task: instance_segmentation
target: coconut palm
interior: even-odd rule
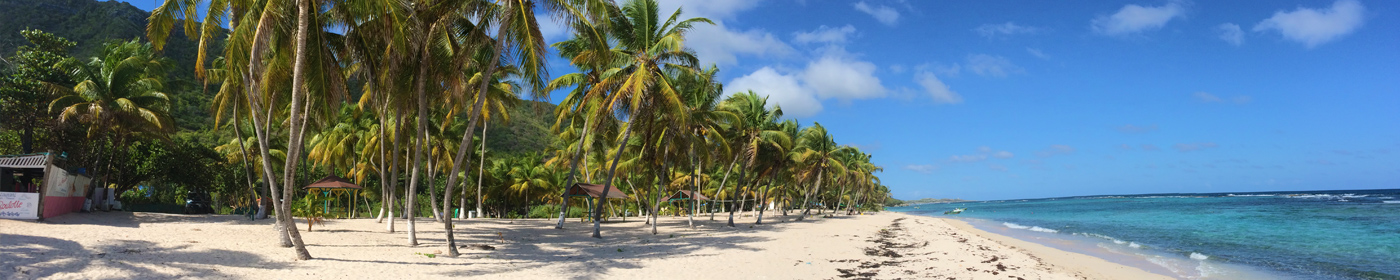
[[[620,16],[616,16],[609,27],[610,32],[617,40],[618,52],[625,54],[629,59],[620,66],[605,70],[606,75],[592,91],[613,90],[604,100],[605,109],[599,112],[619,112],[632,117],[623,131],[620,143],[628,143],[634,126],[647,121],[646,116],[662,115],[683,116],[684,105],[680,99],[680,95],[666,76],[667,69],[684,68],[693,68],[696,63],[696,57],[684,48],[684,35],[697,23],[714,23],[704,18],[695,18],[680,20],[681,10],[676,10],[665,22],[661,21],[657,2],[653,0],[635,0],[627,2],[622,8]],[[618,145],[618,151],[611,162],[604,185],[612,185],[618,162],[626,145]],[[600,222],[603,203],[597,203],[592,212],[594,223],[593,237],[601,239]],[[609,188],[604,188],[603,197],[607,196]]]
[[[810,200],[813,195],[819,194],[824,179],[829,176],[834,176],[844,173],[846,168],[836,157],[840,153],[847,151],[851,147],[843,146],[837,146],[833,138],[820,123],[814,123],[814,125],[800,131],[793,157],[795,162],[800,166],[799,176],[807,180],[814,180],[814,187],[806,192],[803,204],[804,210],[797,220],[801,222],[810,212]]]
[[[723,110],[733,111],[739,116],[739,120],[734,123],[735,139],[740,159],[740,171],[738,181],[731,199],[739,197],[739,186],[747,186],[745,179],[749,167],[759,162],[759,150],[765,146],[782,150],[784,146],[790,146],[791,136],[773,129],[782,115],[781,107],[775,106],[771,110],[767,108],[767,96],[761,97],[756,93],[750,90],[732,95],[720,105]],[[737,203],[732,203],[730,209],[729,226],[733,227],[734,213],[738,208]]]

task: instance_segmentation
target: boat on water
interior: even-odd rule
[[[955,214],[959,214],[966,210],[966,208],[955,208],[954,210],[946,211],[943,213],[946,215]]]

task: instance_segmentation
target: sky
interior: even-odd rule
[[[686,46],[696,52],[704,65],[717,65],[727,93],[752,90],[781,106],[787,116],[805,125],[821,123],[843,144],[860,147],[885,171],[877,174],[897,199],[950,198],[984,200],[1120,194],[1271,191],[1400,188],[1400,2],[1371,0],[1285,1],[930,1],[662,0],[664,14],[682,8],[684,17],[706,17],[716,22],[689,32]],[[565,28],[547,22],[541,30],[552,43],[570,36]],[[549,72],[555,76],[576,71],[563,59],[553,59]],[[130,3],[149,11],[156,1],[136,0]]]

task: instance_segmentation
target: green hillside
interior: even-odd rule
[[[553,111],[556,105],[544,102],[524,101],[518,106],[510,110],[510,120],[504,127],[497,122],[493,122],[487,128],[487,148],[491,151],[511,154],[544,151],[556,137],[549,132],[554,120],[555,116]]]

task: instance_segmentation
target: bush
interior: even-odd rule
[[[531,207],[527,217],[531,218],[556,218],[559,212],[559,205],[550,204],[548,205],[539,205]],[[570,207],[566,215],[571,218],[581,218],[586,216],[587,210],[581,207]]]

